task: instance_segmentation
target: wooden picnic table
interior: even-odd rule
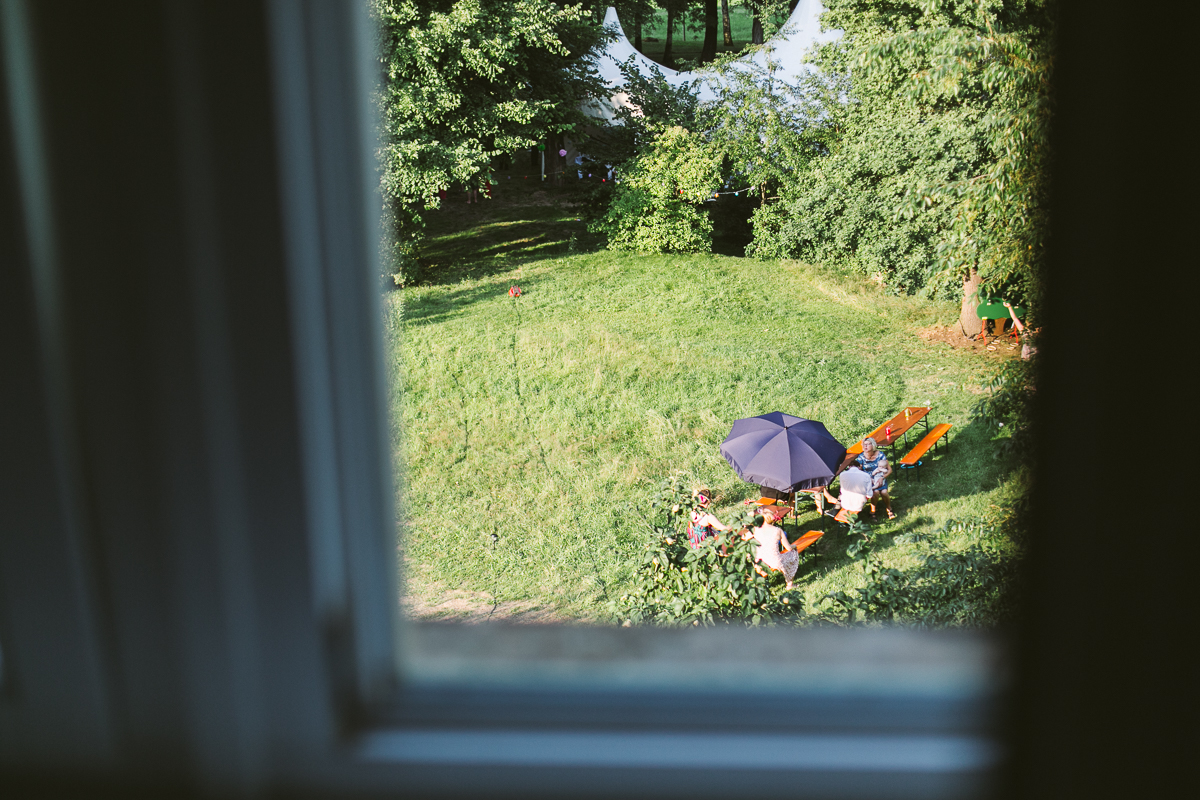
[[[764,495],[756,501],[760,511],[764,509],[773,509],[772,513],[778,516],[777,521],[790,513],[794,513],[798,522],[799,517],[798,503],[800,494],[807,494],[811,495],[819,514],[825,515],[824,493],[828,485],[807,489],[799,489],[787,496],[782,496],[777,498]],[[786,509],[786,513],[779,510]],[[747,504],[753,501],[747,500]]]
[[[907,441],[907,433],[919,422],[923,422],[926,433],[929,425],[927,418],[930,408],[926,407],[906,407],[891,419],[883,423],[864,438],[874,438],[879,449],[887,449],[890,462],[895,460],[895,443],[902,437]],[[847,468],[862,451],[862,439],[847,449],[847,454],[839,468],[839,473]]]

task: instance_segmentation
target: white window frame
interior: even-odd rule
[[[221,6],[196,2],[165,3],[138,17],[118,3],[95,3],[66,17],[50,6],[1,0],[0,186],[6,209],[0,255],[12,268],[0,297],[5,343],[3,530],[0,543],[0,764],[5,780],[36,787],[157,787],[213,794],[358,794],[895,797],[975,796],[985,791],[1003,762],[996,708],[1008,686],[995,637],[906,631],[611,631],[409,628],[398,616],[376,244],[379,238],[370,101],[373,35],[362,4],[274,0]],[[802,690],[740,687],[721,669],[748,669],[780,649],[822,679]],[[598,659],[546,656],[583,637],[594,642],[624,636]],[[88,53],[100,77],[67,74],[64,56]],[[713,642],[745,650],[736,657],[704,655]],[[407,658],[430,671],[414,678],[397,667]],[[672,664],[679,681],[661,686],[660,664]],[[425,637],[423,651],[401,649]]]

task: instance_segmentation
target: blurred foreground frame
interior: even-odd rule
[[[1153,559],[1182,534],[1156,530],[1159,549],[1129,547],[1121,522],[1096,504],[1066,505],[1039,485],[1023,624],[1007,638],[966,631],[733,629],[681,630],[407,625],[398,614],[378,302],[378,206],[369,92],[374,84],[373,34],[363,5],[337,2],[0,2],[0,226],[0,344],[4,356],[0,398],[0,787],[6,796],[244,796],[1047,797],[1150,796],[1180,775],[1192,750],[1173,691],[1190,671],[1169,615],[1101,602],[1109,585],[1155,585],[1159,604],[1183,607],[1183,558]],[[1074,464],[1103,463],[1102,414],[1114,381],[1152,387],[1137,329],[1100,351],[1077,334],[1118,299],[1098,277],[1146,259],[1185,264],[1188,206],[1161,191],[1187,143],[1166,128],[1151,151],[1113,162],[1135,130],[1111,119],[1111,98],[1154,91],[1109,55],[1122,17],[1083,3],[1062,3],[1054,238],[1043,357],[1041,475],[1068,451]],[[1160,31],[1121,43],[1154,63],[1174,52]],[[1126,320],[1149,290],[1137,284],[1119,292]],[[1122,196],[1150,198],[1131,210]]]

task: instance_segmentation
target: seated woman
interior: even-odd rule
[[[862,470],[872,476],[872,492],[871,501],[882,500],[888,519],[894,520],[898,516],[891,510],[887,478],[893,471],[885,454],[877,449],[876,441],[870,437],[863,439],[863,448],[862,453],[858,455],[855,461]]]
[[[700,507],[691,512],[687,529],[690,546],[694,549],[699,548],[706,538],[716,537],[718,531],[727,531],[732,530],[713,515],[708,510],[712,500],[711,490],[702,487],[697,494],[697,501]]]
[[[799,555],[782,529],[768,521],[764,515],[757,515],[753,522],[754,527],[743,535],[744,539],[755,539],[758,544],[755,556],[755,570],[764,577],[768,575],[757,565],[761,563],[772,569],[783,573],[787,589],[793,588],[793,580],[799,564]]]

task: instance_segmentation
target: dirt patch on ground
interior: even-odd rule
[[[503,622],[511,624],[555,624],[571,621],[554,609],[539,605],[533,601],[503,601],[485,592],[461,590],[447,590],[439,584],[429,584],[411,580],[401,601],[402,613],[411,620],[476,624],[490,622]]]
[[[406,616],[415,620],[476,624],[490,622],[503,622],[511,624],[557,624],[568,620],[552,609],[540,607],[530,601],[513,601],[494,603],[491,598],[482,593],[450,591],[434,601],[408,596],[403,599],[402,608]]]
[[[1020,342],[1007,330],[999,336],[990,335],[983,339],[973,339],[963,335],[961,328],[956,324],[949,326],[939,324],[917,331],[918,336],[925,341],[947,344],[955,349],[966,350],[981,356],[999,360],[1004,360],[1020,356]]]

